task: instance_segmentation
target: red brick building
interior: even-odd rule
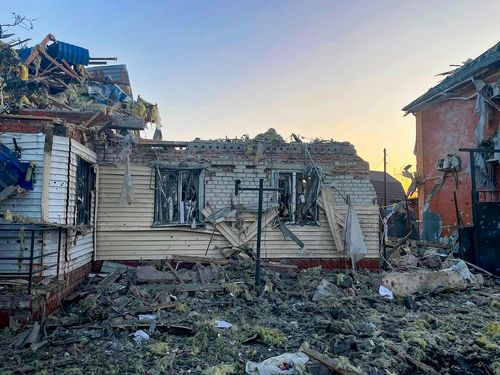
[[[442,220],[442,235],[449,235],[461,227],[474,226],[470,237],[475,238],[476,249],[480,253],[492,249],[500,248],[498,223],[500,194],[499,189],[500,184],[499,155],[491,150],[500,148],[498,132],[500,120],[500,42],[475,59],[469,60],[440,83],[402,109],[407,113],[413,113],[416,118],[416,139],[415,150],[417,161],[417,172],[421,181],[419,188],[419,214],[427,209],[440,215]],[[472,193],[474,187],[471,178],[470,153],[462,150],[464,148],[479,149],[484,152],[474,152],[476,192]],[[491,254],[484,259],[496,259],[496,266],[491,263],[488,267],[496,269],[498,265],[498,256],[491,250]]]

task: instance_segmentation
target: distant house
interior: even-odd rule
[[[401,183],[393,177],[386,172],[386,187],[387,205],[399,202],[404,201],[405,197],[405,192]],[[375,190],[377,197],[377,201],[380,206],[384,205],[384,171],[369,171],[369,179],[373,186]]]
[[[499,264],[500,234],[500,153],[492,151],[500,148],[500,42],[473,60],[468,60],[465,64],[453,71],[441,82],[407,105],[401,110],[416,115],[416,146],[417,172],[419,176],[419,213],[433,212],[439,214],[442,222],[442,235],[449,235],[455,232],[461,232],[460,244],[461,252],[475,248],[475,262],[495,272]],[[471,233],[467,233],[464,227],[469,227]]]

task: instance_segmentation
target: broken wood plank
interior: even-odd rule
[[[333,195],[329,187],[324,187],[321,192],[322,197],[325,211],[327,216],[328,222],[333,236],[337,251],[344,252],[344,243],[343,234],[340,228],[337,218],[337,213],[335,208]]]
[[[328,367],[332,371],[337,374],[344,375],[367,375],[364,371],[351,365],[343,363],[341,364],[336,360],[332,358],[327,355],[315,350],[310,348],[308,343],[306,342],[301,345],[299,350],[308,356],[322,363]]]
[[[0,194],[0,202],[11,198],[19,194],[21,194],[26,191],[25,190],[17,185],[15,186],[8,186],[1,191]]]
[[[262,228],[265,228],[277,215],[277,211],[274,209],[270,209],[264,213],[262,219]],[[247,233],[242,242],[245,244],[251,240],[257,233],[257,229],[258,223],[256,220],[255,222],[251,224],[248,228]]]
[[[164,310],[174,308],[179,304],[176,303],[165,303],[167,304],[162,304],[155,306],[145,307],[134,311],[134,314],[156,312],[160,310]]]
[[[47,99],[57,105],[68,110],[72,111],[76,111],[75,109],[65,104],[54,98],[49,95],[45,97],[47,98]]]
[[[294,242],[302,249],[305,247],[304,243],[281,221],[280,221],[278,225],[278,227],[284,236],[285,238],[289,238]]]
[[[111,273],[98,283],[97,287],[100,288],[106,288],[108,287],[121,277],[121,275],[125,272],[122,268]]]
[[[294,265],[283,264],[275,262],[265,262],[261,264],[263,268],[271,269],[276,271],[281,272],[289,273],[298,272],[298,266]]]
[[[174,268],[169,262],[168,259],[165,263],[165,264],[178,280],[181,284],[184,284],[184,282],[180,276]]]
[[[224,287],[222,285],[216,284],[183,284],[185,285],[180,285],[176,287],[176,290],[182,292],[191,292],[198,291],[215,292],[224,291]]]
[[[241,245],[241,242],[237,235],[236,235],[226,223],[222,222],[217,224],[213,223],[212,223],[221,234],[229,241],[233,246],[238,247]],[[210,221],[210,217],[213,213],[213,211],[208,205],[202,210],[202,214]]]
[[[103,273],[111,273],[119,269],[128,270],[134,270],[135,268],[136,267],[129,266],[121,263],[110,261],[105,261],[102,263],[101,270],[99,270]]]
[[[336,210],[336,216],[338,224],[340,227],[345,228],[345,219],[340,212]],[[319,196],[317,200],[318,206],[325,211],[326,211],[322,197],[323,196]]]
[[[393,343],[386,341],[385,341],[384,345],[394,352],[402,359],[406,361],[425,373],[431,375],[439,375],[439,372],[431,367],[415,359],[403,352],[398,349]]]
[[[81,126],[85,127],[83,128],[88,128],[94,125],[103,119],[106,115],[106,113],[104,112],[98,112],[95,114]]]
[[[215,264],[223,266],[224,265],[226,265],[230,262],[226,259],[222,259],[206,257],[192,256],[181,255],[177,255],[173,255],[167,256],[166,260],[170,260],[178,262],[198,263],[205,264]]]

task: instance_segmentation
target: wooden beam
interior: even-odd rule
[[[16,185],[17,186],[8,186],[1,191],[0,194],[0,202],[11,198],[19,194],[21,194],[26,191],[22,188]]]
[[[337,218],[337,212],[334,203],[334,199],[333,194],[330,187],[324,187],[321,192],[324,207],[327,217],[330,228],[338,251],[343,252],[344,250],[344,243],[343,234],[340,228],[339,222]]]
[[[426,374],[431,375],[439,375],[439,372],[433,368],[413,358],[407,354],[403,352],[391,342],[386,341],[385,340],[384,345],[394,352],[402,359],[406,361],[414,366]]]
[[[55,37],[51,34],[49,33],[42,41],[39,45],[38,43],[38,48],[33,48],[30,54],[27,59],[23,62],[23,65],[27,66],[33,62],[38,55],[39,53],[39,48],[45,48],[46,44],[50,41],[56,42],[56,41]]]
[[[238,247],[242,244],[240,239],[239,238],[226,223],[222,222],[217,224],[213,223],[212,223],[216,228],[226,239],[232,245],[236,247]],[[213,210],[208,206],[204,206],[206,207],[202,210],[202,214],[210,221],[209,217],[213,214]]]
[[[351,365],[347,366],[347,365],[343,363],[341,364],[336,360],[332,358],[327,355],[313,349],[311,349],[307,343],[303,343],[299,350],[305,354],[309,357],[314,359],[320,362],[329,368],[333,373],[343,375],[367,375],[364,371]]]
[[[47,59],[55,65],[61,70],[65,73],[72,78],[76,80],[80,83],[82,83],[82,81],[80,77],[53,58],[42,48],[38,47],[39,52]]]
[[[41,208],[41,218],[44,222],[49,220],[49,192],[50,186],[51,164],[51,158],[53,142],[54,130],[54,126],[48,126],[45,135],[44,151],[43,160],[43,178],[42,185]]]
[[[262,228],[265,228],[277,215],[277,211],[274,209],[270,209],[264,213],[262,220]],[[244,238],[242,242],[244,244],[248,243],[257,233],[257,220],[248,227],[247,235]]]
[[[230,262],[226,259],[222,259],[205,257],[193,256],[181,255],[177,255],[173,254],[175,255],[170,255],[166,257],[167,260],[171,260],[177,262],[197,263],[204,264],[209,264],[226,265]]]
[[[338,210],[335,210],[337,221],[339,226],[340,226],[343,228],[345,228],[345,219],[342,215]],[[321,195],[320,195],[317,200],[317,203],[319,207],[325,211],[326,211],[325,208],[323,200]]]
[[[103,112],[100,112],[100,111],[95,114],[81,126],[85,127],[83,128],[88,128],[99,122],[102,118],[106,116],[107,115]]]

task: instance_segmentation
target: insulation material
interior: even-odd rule
[[[364,237],[355,208],[351,205],[349,205],[348,210],[346,228],[346,248],[349,255],[352,261],[353,269],[356,262],[365,257],[368,253],[366,245],[364,241]]]

